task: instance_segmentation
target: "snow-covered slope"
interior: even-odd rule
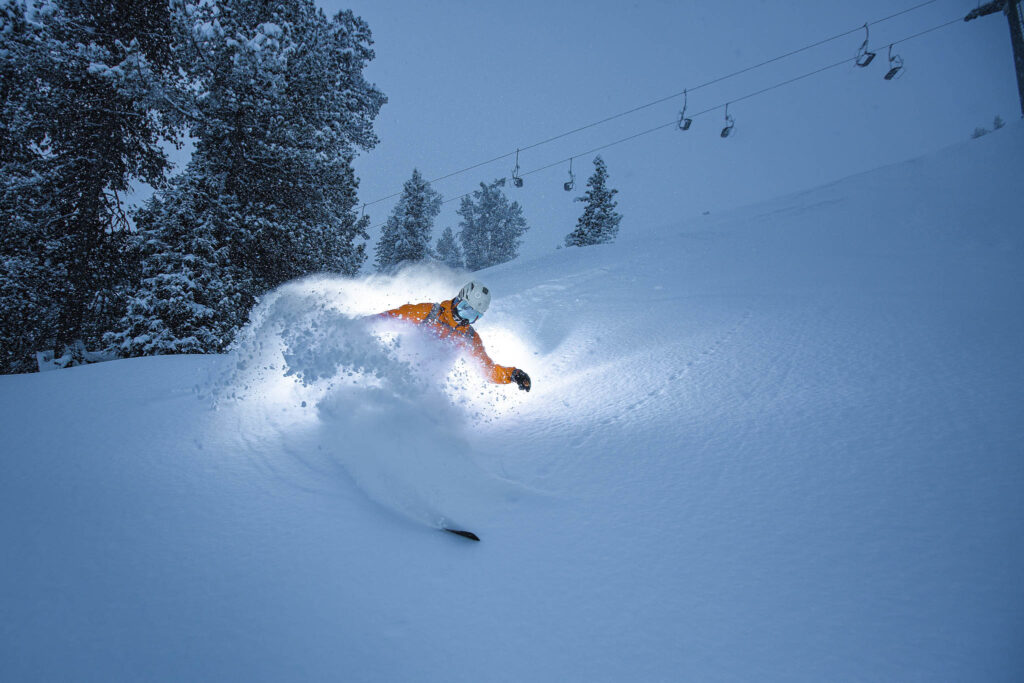
[[[292,283],[265,297],[236,352],[226,357],[158,357],[0,379],[0,680],[716,681],[735,680],[1013,681],[1024,677],[1024,317],[1024,237],[1020,215],[1024,129],[1019,124],[953,149],[772,202],[659,229],[624,224],[619,243],[514,262],[478,274],[497,295],[478,327],[494,360],[526,369],[535,380],[532,393],[483,384],[463,361],[403,328],[358,319],[394,304],[452,296],[465,275],[425,270],[357,280],[323,277]],[[481,534],[479,545],[434,530],[445,519]]]

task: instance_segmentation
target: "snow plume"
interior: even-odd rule
[[[302,461],[323,472],[339,464],[355,485],[371,499],[402,515],[435,526],[466,523],[478,518],[486,503],[508,488],[477,465],[463,432],[488,412],[486,406],[497,395],[469,366],[460,352],[406,322],[375,318],[376,314],[405,303],[449,299],[462,283],[463,276],[444,268],[419,266],[391,276],[374,275],[358,279],[318,276],[290,282],[262,298],[230,353],[228,367],[212,386],[219,407],[248,413],[240,424],[250,432],[264,430],[262,437],[284,442]]]

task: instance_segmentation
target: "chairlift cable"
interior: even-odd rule
[[[808,45],[748,67],[710,80],[679,92],[669,95],[620,113],[611,116],[521,148],[520,151],[525,151],[602,124],[682,96],[686,93],[701,89],[718,83],[795,55],[860,31],[864,25],[858,27]],[[936,2],[938,0],[929,0],[922,3],[870,23],[878,24]]]
[[[707,114],[734,103],[744,101],[835,68],[855,62],[856,57],[847,57],[842,60],[786,80],[708,108],[693,114],[693,118]],[[670,127],[675,127],[678,123],[677,119],[668,122],[576,154],[525,172],[519,173],[519,178],[531,175],[559,166],[573,159],[590,155]],[[895,41],[893,43],[904,43],[953,25],[962,23],[962,17],[951,20]],[[460,200],[476,191],[476,189],[451,198],[443,200],[442,204]],[[386,221],[369,228],[376,229],[385,225]],[[504,156],[515,156],[514,152]]]
[[[824,72],[850,63],[854,58],[847,57],[842,60],[772,85],[757,91],[733,98],[729,102],[716,105],[693,114],[693,118],[704,115],[723,108],[729,104],[744,101]],[[575,153],[574,157],[586,156],[608,148],[646,135],[676,125],[678,121],[674,120],[668,123],[663,124],[581,153]],[[962,19],[958,18],[893,42],[903,43],[952,25],[960,23]],[[563,159],[542,167],[520,174],[525,176],[563,164],[568,159]]]
[[[688,91],[692,92],[721,82],[806,51],[861,31],[864,27],[862,25],[857,27],[818,41],[759,63],[713,79],[670,95],[662,97],[647,103],[528,145],[519,147],[518,152],[527,151],[654,106],[681,96]],[[429,180],[431,184],[444,180],[513,156],[516,152],[512,151]],[[932,4],[939,0],[927,0],[918,4],[868,23],[877,25]],[[401,191],[385,196],[367,203],[368,206],[401,196]]]

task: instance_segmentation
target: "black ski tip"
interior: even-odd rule
[[[443,531],[474,541],[480,541],[480,539],[477,535],[472,532],[468,531],[449,528],[443,528]]]

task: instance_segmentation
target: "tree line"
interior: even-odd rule
[[[517,257],[522,238],[528,227],[519,203],[508,199],[504,194],[505,178],[481,184],[479,189],[462,198],[457,214],[460,218],[458,235],[450,227],[446,227],[432,249],[431,242],[434,221],[441,211],[442,198],[415,168],[411,177],[404,185],[398,201],[384,225],[376,249],[375,265],[379,271],[391,271],[411,263],[436,260],[450,267],[477,270],[509,261]],[[584,195],[574,199],[585,203],[584,213],[578,219],[576,229],[565,237],[565,246],[585,246],[612,242],[617,235],[621,219],[614,196],[619,190],[608,188],[608,169],[601,156],[594,158],[594,172],[587,181],[588,189]]]
[[[356,212],[358,183],[351,164],[356,153],[377,145],[372,123],[387,98],[362,75],[373,55],[370,28],[348,10],[329,18],[309,0],[266,2],[262,0],[52,0],[44,2],[0,1],[0,222],[0,370],[10,373],[34,369],[36,350],[51,349],[66,362],[94,348],[118,355],[223,351],[259,296],[288,279],[320,270],[354,274],[364,262],[367,221]],[[186,168],[168,180],[167,140],[181,146],[187,135],[195,150]],[[156,192],[131,221],[123,200],[133,182],[154,186]]]
[[[365,263],[368,217],[360,215],[354,157],[377,146],[373,124],[387,97],[362,74],[374,55],[369,25],[347,9],[329,17],[310,0],[47,0],[0,0],[0,373],[34,371],[37,351],[48,350],[64,365],[85,361],[91,349],[111,358],[170,353],[212,353],[225,351],[260,296],[288,280],[319,271],[355,275]],[[379,270],[430,257],[470,271],[512,259],[527,228],[520,206],[505,197],[499,180],[462,199],[458,234],[447,228],[432,247],[429,227],[439,212],[441,197],[414,171],[378,242],[375,263]],[[617,229],[612,194],[591,187],[591,204],[567,245],[608,241]],[[124,198],[138,182],[154,187],[153,197],[130,215]],[[195,145],[187,166],[173,175],[165,146]]]

